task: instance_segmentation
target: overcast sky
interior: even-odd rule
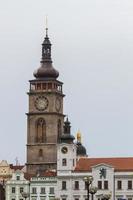
[[[59,70],[60,74],[59,80],[64,81],[64,92],[66,96],[64,100],[64,113],[68,114],[72,127],[72,134],[75,135],[79,128],[82,134],[82,142],[86,147],[89,156],[94,157],[129,156],[133,156],[133,54],[133,0],[39,0],[4,0],[0,0],[0,88],[1,94],[0,103],[1,107],[0,112],[0,160],[4,159],[11,163],[15,163],[15,158],[18,157],[20,163],[24,163],[26,159],[26,136],[27,132],[26,117],[25,113],[28,112],[28,98],[26,92],[28,92],[29,86],[28,80],[33,79],[33,71],[39,67],[41,55],[41,44],[44,38],[45,26],[45,15],[48,15],[49,36],[52,43],[52,56],[55,68]]]

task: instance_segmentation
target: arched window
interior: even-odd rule
[[[39,149],[39,155],[37,156],[42,157],[43,157],[43,150],[41,149]]]
[[[45,143],[46,141],[46,124],[44,119],[43,118],[39,118],[37,121],[36,126],[36,142],[39,143]]]
[[[59,141],[61,134],[61,120],[59,118],[57,125],[57,138],[58,136],[57,140]]]

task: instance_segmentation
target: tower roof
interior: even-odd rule
[[[40,79],[44,78],[45,79],[52,78],[56,79],[59,75],[59,72],[54,68],[52,64],[51,51],[51,43],[48,36],[48,28],[46,28],[46,35],[42,44],[42,58],[40,64],[41,62],[41,66],[36,70],[35,70],[34,74],[35,78],[39,79],[42,78]]]
[[[82,145],[81,140],[81,134],[79,130],[77,133],[77,155],[80,156],[87,156],[86,152],[86,148]]]
[[[82,144],[81,142],[77,142],[77,155],[80,156],[86,156],[87,154],[86,153],[86,149]]]
[[[68,119],[68,116],[66,120],[64,123],[64,133],[61,135],[60,140],[61,138],[61,142],[69,143],[73,143],[74,138],[75,139],[73,135],[71,135],[71,128],[70,123]]]

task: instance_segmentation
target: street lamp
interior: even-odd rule
[[[82,180],[84,180],[87,191],[87,200],[89,200],[90,186],[92,184],[93,178],[92,176],[86,176],[88,177],[84,177],[84,179]]]
[[[30,194],[25,192],[23,192],[21,193],[22,197],[24,197],[25,200],[30,196]]]
[[[90,187],[90,193],[92,196],[92,200],[94,199],[94,194],[97,192],[98,188],[94,186]]]

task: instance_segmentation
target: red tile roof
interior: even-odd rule
[[[41,172],[39,176],[44,177],[54,177],[58,174],[57,173],[56,171],[45,170],[47,171]]]
[[[34,175],[32,174],[24,173],[24,177],[26,180],[30,180]]]
[[[91,171],[93,166],[100,164],[104,164],[102,163],[112,166],[115,170],[116,171],[133,171],[133,157],[122,157],[124,158],[120,157],[119,158],[115,157],[117,158],[80,158],[77,163],[76,167],[74,171],[80,172]]]
[[[22,170],[24,167],[24,165],[16,165],[10,164],[10,168],[16,170],[14,171],[18,170]]]

